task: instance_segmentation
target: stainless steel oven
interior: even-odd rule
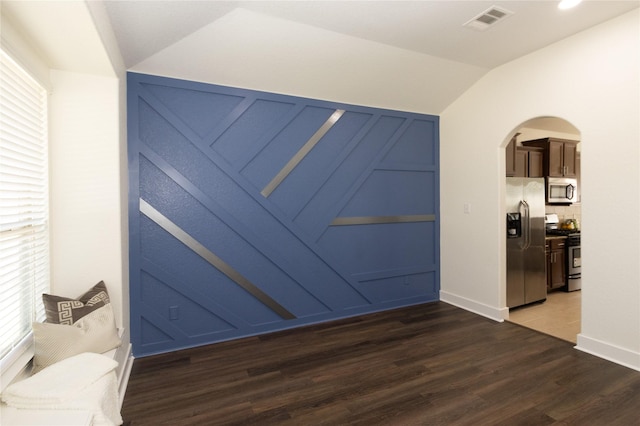
[[[568,235],[566,247],[567,247],[567,281],[566,290],[569,291],[581,290],[581,258],[580,233]]]

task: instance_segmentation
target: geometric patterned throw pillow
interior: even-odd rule
[[[42,295],[43,302],[46,314],[47,323],[71,325],[78,321],[79,319],[96,310],[110,303],[105,283],[101,281],[78,298],[74,299],[58,296],[46,294]]]

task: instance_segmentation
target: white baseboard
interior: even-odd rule
[[[508,316],[509,311],[508,308],[497,308],[460,296],[441,290],[440,293],[440,300],[442,301],[469,311],[488,318],[498,322],[503,322]]]
[[[122,407],[134,359],[131,352],[133,346],[130,344],[120,346],[116,352],[114,358],[118,363],[118,369],[117,373],[118,381],[118,390],[120,409]]]
[[[606,360],[635,370],[640,371],[640,353],[589,337],[582,334],[578,334],[575,348],[582,351]],[[509,317],[509,308],[497,308],[483,304],[473,300],[444,291],[440,291],[440,300],[455,306],[499,322],[502,322]]]
[[[635,370],[640,371],[640,352],[637,352],[586,336],[578,333],[576,349]]]

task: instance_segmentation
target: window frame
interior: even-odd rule
[[[35,279],[20,279],[6,273],[1,276],[6,281],[0,284],[0,295],[18,286],[29,287],[28,291],[23,291],[23,295],[29,293],[22,306],[28,306],[28,313],[20,320],[17,332],[10,335],[10,343],[0,350],[0,371],[3,387],[9,384],[14,377],[25,371],[26,367],[33,355],[33,336],[30,325],[34,321],[43,321],[45,317],[41,294],[50,291],[50,246],[48,124],[48,97],[47,88],[31,75],[29,70],[20,64],[3,45],[0,49],[0,80],[3,84],[0,88],[0,125],[7,126],[4,130],[0,129],[0,148],[0,156],[5,155],[5,159],[0,158],[0,162],[9,172],[0,177],[0,189],[2,216],[0,220],[0,254],[7,253],[7,239],[14,236],[19,236],[24,239],[19,243],[20,247],[30,245],[37,246],[37,250],[31,247],[28,254],[30,269],[40,268],[33,274],[39,276]],[[37,161],[28,165],[34,169],[25,171],[23,175],[34,174],[38,188],[34,197],[35,203],[15,203],[3,194],[1,186],[7,184],[13,178],[8,176],[17,169],[6,165],[26,159],[29,163],[32,154],[23,155],[14,151],[7,155],[10,151],[7,147],[14,148],[22,145],[16,141],[24,136],[24,145],[37,146],[41,151],[36,152]],[[0,325],[0,335],[5,336],[5,331],[12,325],[2,317]],[[18,180],[24,178],[21,171],[14,174]],[[28,199],[32,197],[21,195],[14,200]],[[23,262],[8,261],[4,265],[12,265]],[[22,110],[26,103],[26,108],[33,106],[34,110]],[[4,286],[11,281],[15,281],[14,286]],[[18,131],[25,131],[26,137],[22,133],[17,137]],[[25,243],[25,239],[31,239],[31,243]],[[8,123],[17,125],[9,128]],[[0,263],[8,258],[1,257]],[[26,325],[26,316],[30,319]],[[18,124],[26,126],[18,128]],[[23,180],[17,184],[22,186]]]

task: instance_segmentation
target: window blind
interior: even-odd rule
[[[4,361],[15,347],[30,334],[32,322],[45,320],[41,294],[49,291],[48,179],[47,132],[47,91],[4,52],[0,50],[0,296],[0,358]]]

